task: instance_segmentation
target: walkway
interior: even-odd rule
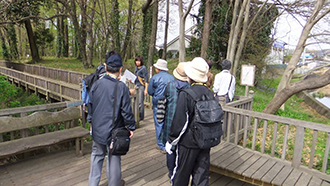
[[[29,186],[30,185],[43,185],[48,186],[59,185],[63,186],[70,185],[79,185],[84,186],[88,185],[88,180],[90,161],[91,143],[87,143],[85,146],[85,155],[82,157],[76,157],[74,150],[56,152],[43,155],[4,166],[0,166],[0,185],[10,186],[19,185]],[[145,121],[141,122],[140,127],[136,131],[132,141],[130,150],[128,154],[122,157],[122,174],[127,186],[136,186],[145,185],[154,186],[159,185],[166,186],[170,186],[169,178],[167,176],[167,170],[166,166],[165,155],[159,152],[156,148],[156,141],[154,135],[155,134],[151,110],[146,109],[146,116]],[[213,186],[223,185],[240,186],[247,186],[252,185],[232,178],[213,173],[210,174],[210,185]],[[104,166],[100,185],[105,185],[107,183]]]

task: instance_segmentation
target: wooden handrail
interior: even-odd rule
[[[322,162],[321,172],[325,173],[327,169],[330,146],[330,126],[317,123],[282,117],[274,115],[236,108],[225,105],[223,109],[228,119],[224,121],[228,126],[226,140],[227,142],[231,142],[237,144],[237,140],[233,141],[232,136],[238,136],[238,130],[233,130],[239,126],[236,122],[244,122],[244,136],[241,144],[243,147],[247,147],[254,151],[257,151],[263,154],[268,154],[272,157],[287,161],[291,161],[291,165],[295,168],[308,166],[309,169],[312,169],[314,164],[319,164]],[[315,152],[321,150],[324,154],[323,158],[318,157],[315,163]],[[305,160],[308,158],[309,162],[302,165],[303,155]],[[307,155],[303,152],[306,148],[310,149]],[[245,120],[235,119],[233,118],[245,118]],[[266,152],[266,143],[269,150]],[[317,145],[317,143],[322,143],[322,145]],[[307,131],[313,131],[312,134]],[[326,139],[324,139],[324,135],[326,135]],[[310,140],[312,136],[312,143]]]
[[[83,104],[83,102],[81,101],[73,101],[71,102],[63,102],[47,104],[31,106],[22,107],[5,109],[1,109],[0,116],[8,116],[25,112],[31,112],[47,110],[52,109],[64,108],[68,107],[79,106]]]

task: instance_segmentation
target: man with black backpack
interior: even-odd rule
[[[220,138],[222,134],[222,123],[223,113],[220,105],[214,97],[212,92],[206,87],[205,82],[207,82],[207,74],[209,67],[205,60],[200,57],[196,57],[191,62],[187,62],[184,71],[188,77],[188,81],[191,85],[191,87],[183,90],[179,93],[176,110],[173,120],[168,141],[165,146],[167,153],[171,154],[176,152],[176,163],[171,180],[173,186],[183,186],[188,185],[190,176],[192,176],[191,185],[205,186],[209,185],[210,150],[210,148],[220,143]]]

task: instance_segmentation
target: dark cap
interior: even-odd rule
[[[116,55],[112,55],[107,59],[106,63],[108,66],[115,67],[122,67],[122,60],[120,56],[115,54]]]

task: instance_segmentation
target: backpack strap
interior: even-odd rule
[[[112,123],[113,122],[112,124],[114,125],[115,119],[115,112],[117,97],[116,99],[117,93],[117,88],[119,83],[118,79],[115,86],[114,94],[114,98],[113,113]],[[117,126],[113,127],[116,128],[116,127]]]
[[[196,103],[199,99],[199,98],[195,92],[190,88],[185,89],[181,90],[183,91],[190,95],[194,100]]]

